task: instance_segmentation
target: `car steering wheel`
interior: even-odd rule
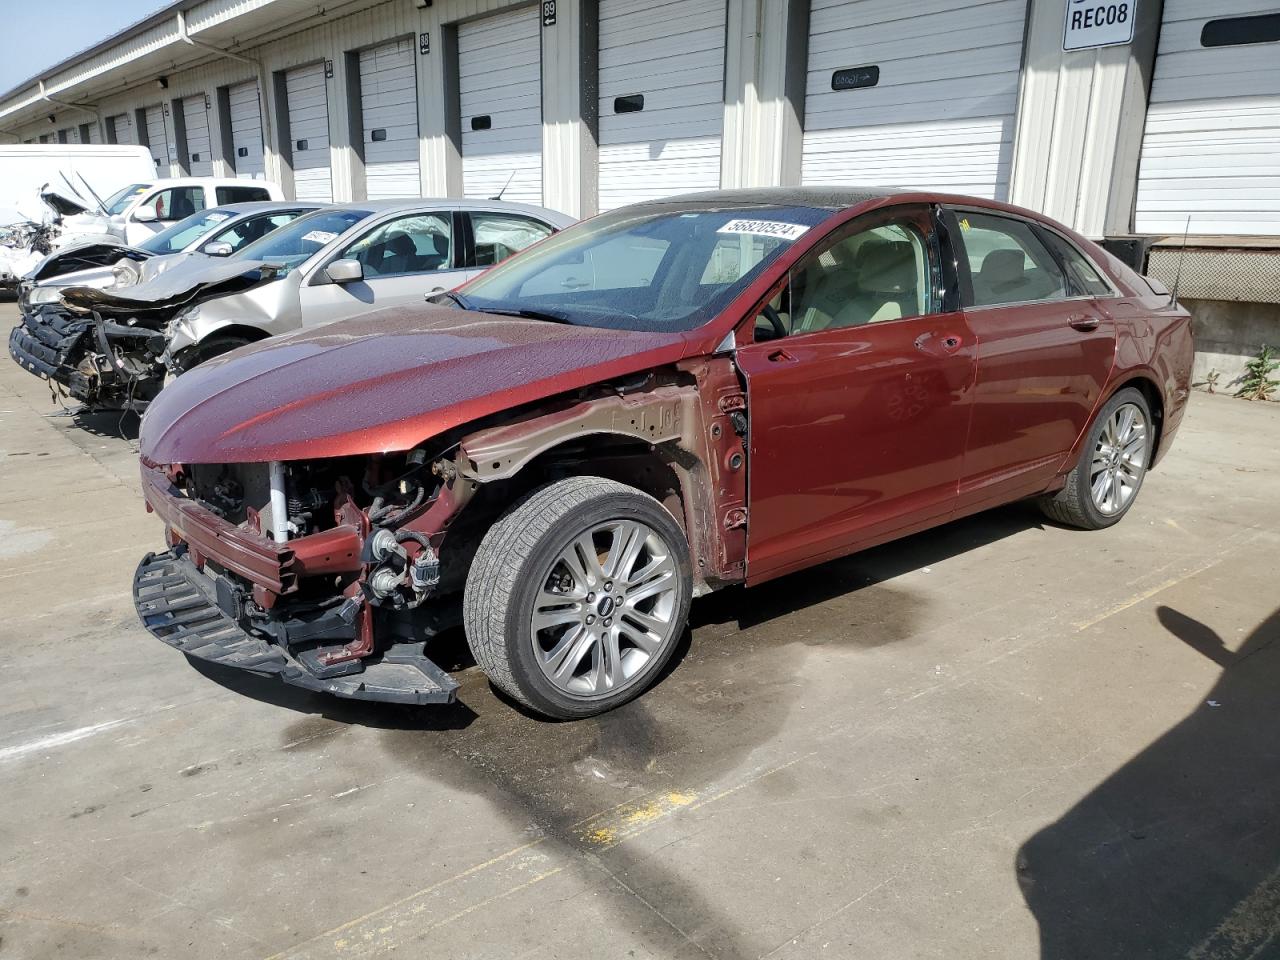
[[[761,315],[767,319],[772,327],[776,338],[783,338],[787,336],[787,332],[777,311],[771,305],[765,304],[761,311]]]

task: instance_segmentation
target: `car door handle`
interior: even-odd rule
[[[777,349],[768,354],[768,360],[775,363],[786,362],[794,362],[795,358],[783,349]]]
[[[1070,326],[1078,330],[1086,332],[1096,330],[1099,326],[1101,321],[1099,317],[1088,315],[1081,315],[1070,318],[1068,322]]]

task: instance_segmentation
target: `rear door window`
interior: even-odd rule
[[[1039,232],[1044,241],[1060,259],[1066,272],[1072,288],[1072,293],[1077,296],[1111,296],[1114,292],[1110,283],[1105,280],[1098,269],[1072,242],[1051,230],[1042,228]]]
[[[1027,222],[1003,216],[960,210],[955,212],[960,226],[960,238],[971,278],[972,294],[970,307],[998,306],[1007,304],[1059,300],[1072,295],[1066,275],[1056,259]]]
[[[271,199],[269,191],[265,188],[248,186],[220,186],[215,188],[218,205],[263,201],[267,201]]]
[[[524,216],[486,212],[470,213],[475,253],[474,266],[485,267],[495,264],[554,233],[553,228],[543,222]]]

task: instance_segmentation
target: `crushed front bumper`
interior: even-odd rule
[[[86,404],[122,405],[141,412],[163,380],[163,369],[151,362],[142,373],[126,369],[116,355],[117,348],[143,352],[158,334],[144,328],[132,328],[71,314],[53,307],[42,305],[22,314],[21,322],[10,332],[9,351],[14,361],[30,372],[59,385],[72,397]]]
[[[9,352],[14,361],[33,374],[62,384],[71,394],[79,399],[85,398],[90,390],[89,380],[77,369],[76,359],[83,353],[83,343],[86,337],[91,337],[92,321],[63,314],[43,313],[23,313],[21,323],[14,327],[9,337]]]
[[[275,641],[246,630],[236,617],[234,597],[215,577],[199,571],[187,555],[172,551],[161,554],[146,554],[135,573],[133,588],[135,606],[145,628],[159,639],[187,655],[264,676],[275,675],[288,684],[345,698],[407,704],[437,704],[454,702],[457,683],[447,673],[423,655],[424,643],[398,643],[379,655],[351,664],[361,672],[332,677],[320,677],[308,666],[304,652],[295,652]]]

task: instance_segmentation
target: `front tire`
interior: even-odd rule
[[[1126,514],[1136,500],[1150,462],[1154,438],[1154,423],[1148,402],[1139,389],[1125,388],[1114,395],[1103,407],[1095,418],[1081,451],[1080,459],[1067,478],[1063,489],[1057,495],[1041,497],[1038,502],[1043,512],[1054,521],[1083,529],[1096,530],[1114,525]]]
[[[681,528],[662,505],[639,490],[600,477],[572,477],[543,486],[508,510],[487,532],[474,558],[464,590],[464,622],[469,645],[477,661],[494,685],[532,711],[557,719],[581,718],[605,712],[641,694],[657,677],[672,655],[685,625],[692,591],[689,549]]]
[[[191,346],[176,358],[178,373],[185,373],[196,366],[216,357],[256,341],[238,335],[219,336],[215,335]]]

